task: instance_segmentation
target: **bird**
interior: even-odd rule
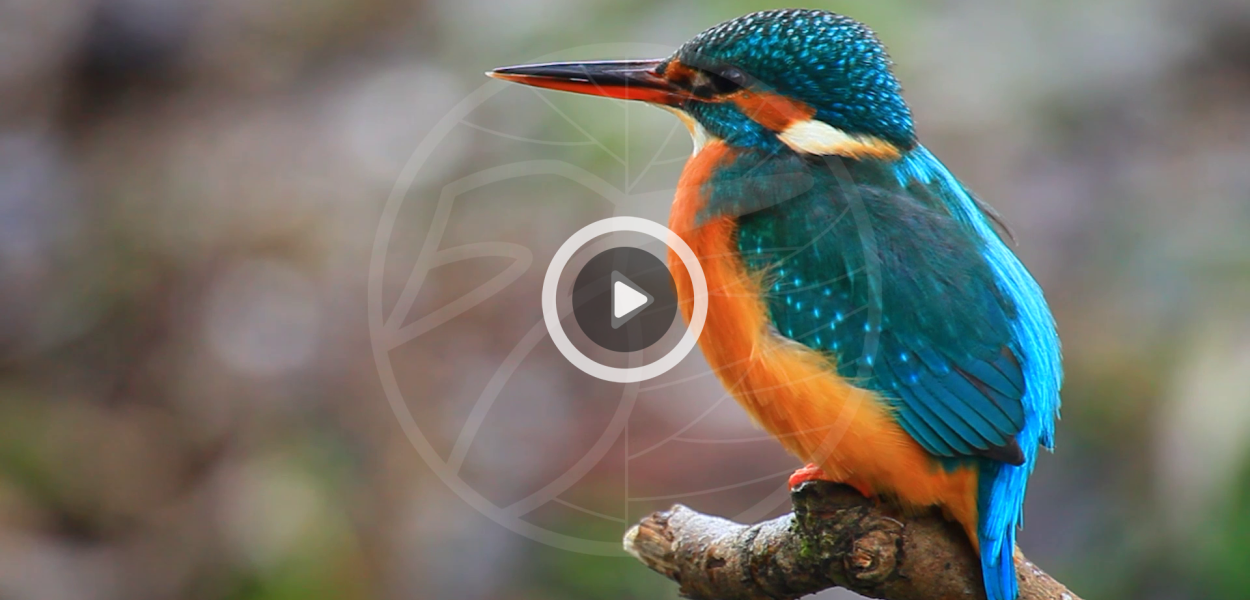
[[[912,114],[885,48],[872,29],[851,18],[823,10],[787,9],[753,12],[704,30],[666,58],[531,64],[494,69],[488,76],[535,87],[645,102],[676,114],[690,131],[695,147],[678,181],[667,226],[695,252],[707,280],[707,317],[698,347],[722,383],[755,422],[807,465],[789,479],[792,487],[814,478],[838,482],[909,511],[938,509],[962,527],[979,559],[988,600],[1013,600],[1019,596],[1013,556],[1028,482],[1041,448],[1053,451],[1062,380],[1061,350],[1055,322],[1039,284],[1011,249],[1013,238],[998,214],[963,184],[918,138]],[[689,321],[695,291],[687,267],[672,253],[669,262],[683,316]]]

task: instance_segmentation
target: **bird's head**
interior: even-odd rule
[[[488,73],[493,77],[539,87],[648,102],[670,109],[682,117],[699,144],[714,138],[735,147],[774,151],[787,149],[804,154],[881,158],[894,158],[916,145],[912,119],[884,48],[869,28],[847,17],[824,11],[792,9],[756,12],[716,25],[681,46],[671,57],[654,60],[551,63],[500,68]]]

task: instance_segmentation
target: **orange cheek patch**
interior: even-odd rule
[[[772,131],[781,132],[794,123],[811,119],[816,113],[815,108],[803,102],[772,93],[743,90],[730,98],[743,114]]]
[[[682,85],[688,86],[695,76],[695,70],[682,63],[678,60],[674,58],[665,67],[663,77],[672,82]]]

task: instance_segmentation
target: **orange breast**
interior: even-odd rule
[[[761,427],[780,440],[786,449],[803,460],[820,466],[830,478],[847,483],[866,493],[895,496],[906,507],[940,506],[964,526],[976,543],[976,474],[973,469],[945,470],[897,424],[888,407],[871,392],[855,387],[839,376],[826,356],[770,332],[770,321],[763,298],[761,282],[747,272],[736,249],[736,220],[723,216],[696,227],[696,216],[705,203],[700,190],[710,172],[725,161],[732,160],[732,151],[721,142],[712,142],[688,162],[680,182],[670,218],[670,227],[694,250],[706,275],[709,291],[708,317],[699,343],[702,351],[723,384]],[[683,313],[688,321],[693,307],[693,292],[687,269],[672,252],[669,259]]]

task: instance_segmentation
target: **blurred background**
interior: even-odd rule
[[[675,119],[657,109],[505,86],[481,77],[488,68],[545,58],[638,58],[665,54],[706,26],[774,3],[592,0],[0,0],[0,598],[62,600],[355,598],[564,599],[676,597],[676,586],[615,551],[627,524],[675,502],[752,522],[786,512],[785,478],[796,462],[754,429],[693,353],[676,371],[640,387],[599,383],[569,366],[542,332],[538,289],[551,253],[574,230],[605,215],[634,214],[662,220],[690,141]],[[1250,597],[1250,150],[1250,4],[1243,0],[1098,0],[1070,2],[848,0],[810,4],[865,20],[890,46],[925,143],[1014,226],[1019,252],[1046,289],[1064,341],[1067,376],[1057,455],[1043,457],[1031,488],[1020,545],[1029,557],[1088,599],[1229,599]],[[509,176],[448,196],[448,185],[489,169],[540,158],[576,165],[637,202],[611,201],[558,174]],[[460,260],[411,277],[432,234],[436,250],[468,245]],[[461,297],[490,281],[498,293],[467,303]],[[444,225],[437,224],[439,199],[454,200]]]

